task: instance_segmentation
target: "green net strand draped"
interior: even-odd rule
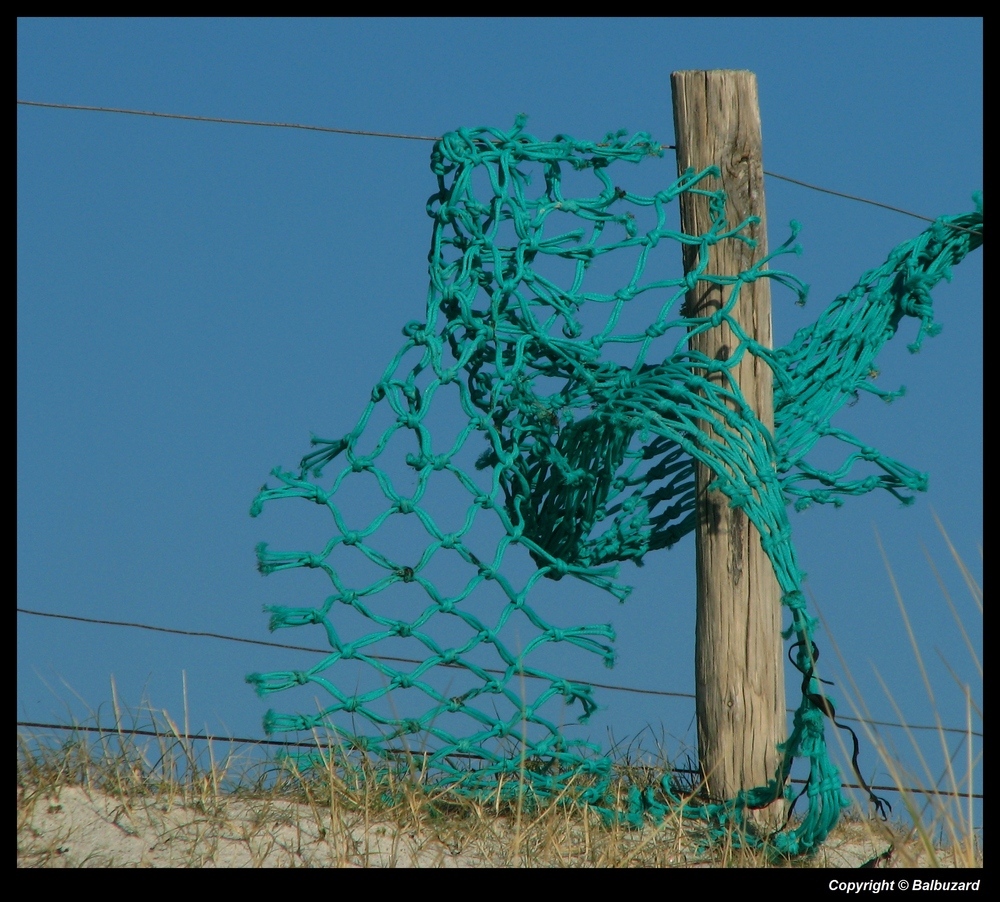
[[[274,469],[277,487],[262,487],[250,514],[276,499],[303,498],[330,511],[336,534],[313,552],[257,550],[260,572],[308,568],[325,572],[334,590],[319,607],[269,607],[271,630],[313,623],[325,628],[332,652],[309,670],[249,675],[260,696],[300,686],[323,690],[331,701],[313,714],[266,713],[267,733],[322,730],[341,748],[392,763],[400,748],[410,750],[438,784],[477,797],[570,797],[635,824],[678,808],[727,832],[747,825],[747,811],[786,795],[794,761],[808,762],[807,812],[767,840],[781,854],[807,853],[824,840],[846,803],[838,770],[829,759],[823,720],[834,708],[812,672],[814,620],[807,614],[787,511],[883,488],[906,502],[927,478],[830,424],[834,414],[864,391],[894,398],[872,384],[877,354],[905,316],[919,319],[918,339],[936,332],[929,290],[982,241],[982,210],[941,220],[894,251],[782,348],[766,349],[749,338],[733,317],[743,285],[760,278],[776,279],[805,300],[805,286],[772,263],[793,248],[794,237],[752,269],[729,278],[706,273],[709,246],[721,241],[744,241],[747,224],[725,222],[725,196],[698,187],[713,170],[688,173],[667,188],[647,196],[618,187],[610,169],[663,155],[648,135],[617,132],[594,144],[562,136],[540,143],[517,122],[510,132],[484,128],[453,131],[436,143],[430,164],[439,184],[426,209],[433,222],[426,319],[404,326],[405,343],[386,368],[355,428],[339,440],[314,439],[298,473]],[[630,588],[617,583],[617,564],[672,545],[694,529],[694,460],[710,466],[719,489],[754,522],[781,586],[803,693],[775,780],[725,803],[685,807],[667,777],[618,804],[611,796],[612,763],[597,745],[566,737],[559,702],[576,707],[576,723],[585,723],[597,707],[592,688],[537,666],[557,642],[615,663],[610,625],[573,625],[572,603],[556,617],[545,604],[546,588],[568,576],[625,600]],[[746,353],[763,359],[774,373],[775,434],[755,419],[729,372]],[[707,195],[714,215],[710,231],[698,237],[679,232],[674,202],[684,191]],[[689,350],[689,336],[727,321],[741,343],[724,362]],[[686,292],[705,283],[723,286],[727,303],[710,318],[688,318],[680,313]],[[824,436],[846,445],[846,460],[832,472],[805,459]],[[690,273],[671,278],[681,243],[698,245],[700,262]],[[510,640],[513,619],[534,638]],[[322,482],[323,471],[337,460],[340,470]],[[406,659],[385,653],[406,647]]]

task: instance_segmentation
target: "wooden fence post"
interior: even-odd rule
[[[730,508],[724,494],[706,490],[714,475],[706,466],[696,464],[698,511],[696,534],[697,584],[696,679],[699,761],[711,798],[730,799],[740,790],[764,785],[774,777],[781,758],[776,746],[787,738],[780,594],[770,561],[760,546],[759,535],[742,510]],[[678,172],[715,165],[721,169],[721,178],[709,178],[699,186],[727,193],[726,216],[731,228],[753,215],[761,220],[748,231],[758,244],[753,250],[739,240],[724,240],[710,249],[708,273],[733,276],[749,268],[767,254],[760,115],[755,74],[744,70],[679,71],[671,74]],[[766,428],[773,433],[773,391],[771,370],[758,359],[747,353],[733,373],[748,403]],[[765,346],[772,347],[769,279],[760,279],[742,287],[734,317],[748,334]],[[682,231],[696,236],[707,232],[711,224],[706,198],[686,193],[680,197]],[[714,359],[727,359],[736,345],[729,326],[724,324],[692,338],[692,348]],[[690,315],[709,316],[722,305],[724,288],[702,283],[689,292],[686,302]],[[783,817],[784,803],[779,801],[755,816],[759,824],[773,824]],[[685,272],[693,266],[700,248],[684,244]]]

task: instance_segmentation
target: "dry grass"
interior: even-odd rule
[[[901,831],[901,856],[910,867],[924,861],[934,866],[983,867],[982,835],[975,825],[975,773],[982,765],[981,752],[976,752],[975,732],[982,733],[982,663],[960,613],[926,547],[924,553],[978,677],[976,687],[962,681],[947,660],[942,661],[963,696],[965,733],[955,749],[951,748],[924,654],[880,538],[876,533],[876,540],[891,582],[895,598],[923,684],[934,720],[944,764],[943,772],[936,775],[913,732],[907,726],[905,733],[918,769],[907,767],[876,731],[866,724],[864,732],[871,746],[876,749],[895,786],[907,815],[909,825]],[[962,560],[936,514],[935,521],[969,593],[981,621],[983,611],[983,592]],[[854,696],[854,715],[868,722],[873,718],[848,668],[844,665]],[[876,676],[900,723],[906,720],[881,674],[876,671]],[[944,789],[944,794],[933,794],[934,789]]]
[[[880,866],[982,867],[982,841],[972,821],[973,772],[981,763],[973,755],[972,729],[981,729],[982,714],[971,686],[965,686],[967,730],[964,761],[956,762],[939,730],[948,766],[945,783],[953,796],[908,792],[903,787],[936,788],[941,784],[924,761],[917,741],[910,735],[923,775],[907,773],[874,732],[867,733],[900,791],[909,820],[892,826],[859,816],[846,819],[813,857],[790,862],[771,862],[764,853],[710,842],[708,825],[675,815],[641,830],[603,822],[596,812],[565,797],[540,806],[467,799],[423,785],[405,765],[391,772],[341,754],[324,753],[324,767],[300,771],[291,760],[249,761],[233,745],[221,756],[215,743],[192,740],[164,713],[122,711],[112,686],[115,732],[87,732],[82,727],[58,744],[45,735],[19,734],[17,770],[17,861],[19,867],[752,867]],[[617,767],[616,791],[624,799],[628,786],[648,779],[648,771],[625,759]],[[981,612],[982,593],[956,555],[955,559]],[[979,659],[956,613],[956,620],[982,677]],[[159,734],[156,738],[139,735],[139,723]],[[927,679],[919,647],[912,634],[914,652]],[[653,768],[670,769],[665,759]],[[932,708],[935,695],[926,681]]]
[[[406,772],[390,773],[337,766],[331,756],[326,771],[298,771],[293,766],[249,765],[234,754],[217,761],[208,743],[198,757],[191,743],[165,725],[164,738],[133,737],[125,728],[116,733],[77,733],[59,746],[47,746],[28,736],[19,737],[17,809],[19,867],[260,867],[553,867],[705,867],[858,866],[893,848],[892,864],[950,865],[982,862],[978,846],[960,835],[957,850],[924,845],[929,829],[910,837],[877,821],[855,820],[844,823],[811,860],[775,864],[762,853],[709,842],[707,825],[677,816],[638,831],[621,824],[606,825],[594,811],[563,799],[540,807],[465,799],[409,781]],[[618,786],[623,797],[632,776],[623,769]]]
[[[251,766],[234,755],[217,761],[208,743],[201,757],[179,732],[161,723],[162,738],[142,738],[124,729],[116,733],[79,732],[59,746],[47,746],[28,736],[19,737],[18,776],[18,864],[25,867],[70,866],[323,866],[327,867],[458,866],[522,867],[541,866],[603,867],[719,865],[719,850],[705,851],[706,829],[679,818],[639,831],[619,824],[606,826],[596,812],[559,798],[541,807],[494,800],[472,800],[422,785],[404,770],[376,772],[363,764],[346,767],[328,754],[326,769],[297,770],[292,763]]]

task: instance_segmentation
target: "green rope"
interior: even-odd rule
[[[982,240],[982,211],[944,219],[895,251],[783,348],[765,349],[750,339],[733,317],[742,286],[763,277],[779,281],[805,300],[805,286],[772,263],[795,248],[794,237],[748,271],[725,277],[707,273],[708,248],[724,240],[749,242],[745,223],[726,223],[724,196],[698,187],[713,170],[690,172],[665,189],[647,197],[619,188],[608,171],[663,154],[646,134],[612,133],[596,144],[561,136],[544,143],[524,133],[522,118],[510,130],[458,129],[436,142],[430,163],[439,187],[426,206],[433,223],[426,318],[403,327],[405,343],[386,368],[355,428],[340,440],[315,439],[297,474],[276,468],[277,487],[262,487],[250,514],[274,499],[302,498],[329,510],[336,533],[318,552],[257,551],[262,574],[303,567],[325,572],[334,590],[320,607],[270,607],[271,629],[318,623],[326,632],[332,652],[309,670],[249,675],[260,696],[299,686],[322,687],[332,701],[316,714],[266,714],[267,733],[324,729],[346,750],[391,759],[401,745],[419,749],[424,773],[460,793],[482,797],[572,798],[634,823],[675,810],[711,821],[719,834],[746,830],[748,810],[791,795],[788,778],[795,759],[809,760],[808,809],[800,822],[765,839],[780,855],[809,852],[829,833],[846,801],[824,737],[824,709],[833,710],[812,670],[814,621],[807,613],[786,510],[882,488],[903,499],[926,488],[926,478],[831,425],[833,413],[865,391],[893,399],[870,383],[877,353],[906,315],[920,319],[914,350],[934,331],[929,289]],[[617,583],[617,564],[672,545],[694,528],[694,460],[711,468],[718,488],[752,520],[775,570],[803,678],[802,696],[775,780],[723,804],[685,807],[666,776],[656,788],[634,788],[624,811],[611,798],[611,760],[594,744],[569,739],[551,713],[554,698],[575,707],[579,724],[598,710],[591,688],[535,666],[550,643],[564,643],[614,663],[611,625],[558,625],[539,613],[541,579],[575,578],[626,600],[630,589]],[[775,374],[775,434],[753,416],[730,372],[746,353],[762,358]],[[714,221],[707,234],[689,237],[666,224],[672,203],[686,191],[708,196]],[[726,321],[740,343],[727,361],[712,360],[689,349],[689,337]],[[687,291],[706,284],[722,286],[727,302],[711,318],[678,315]],[[826,435],[852,448],[843,466],[831,472],[807,463],[807,452]],[[680,242],[699,246],[698,264],[684,276],[666,279],[659,264]],[[613,292],[588,287],[611,255],[632,261]],[[404,642],[420,651],[421,664],[404,670],[375,649]],[[428,424],[441,409],[461,412],[461,424],[452,437]],[[371,688],[351,688],[343,675],[352,661],[374,677]],[[514,618],[535,633],[521,648],[507,638]],[[436,492],[447,494],[449,526],[431,512]],[[443,668],[465,680],[458,694],[437,679]],[[591,194],[565,195],[566,182],[591,179]],[[856,479],[851,471],[861,462],[873,464],[880,474]],[[402,525],[420,540],[414,545],[395,540]],[[360,621],[372,631],[347,638],[346,630]],[[335,460],[342,464],[331,480],[319,481]],[[390,699],[418,699],[404,712]],[[378,503],[362,515],[361,495]],[[641,328],[627,324],[648,310]],[[478,757],[476,770],[456,762]],[[408,613],[395,615],[389,597]]]

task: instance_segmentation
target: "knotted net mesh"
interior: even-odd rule
[[[769,349],[751,340],[734,316],[742,286],[762,277],[780,282],[804,301],[806,288],[774,262],[792,250],[795,235],[752,269],[728,277],[707,273],[708,248],[717,242],[744,241],[748,224],[725,221],[725,197],[700,187],[715,170],[691,171],[664,189],[643,195],[621,187],[628,167],[664,153],[648,135],[618,132],[592,143],[561,136],[544,143],[525,133],[520,119],[511,130],[461,129],[436,142],[430,163],[439,187],[426,206],[433,223],[425,319],[403,327],[404,342],[383,372],[354,428],[338,440],[315,438],[297,473],[277,468],[252,505],[253,517],[273,500],[299,498],[318,506],[332,518],[334,537],[309,551],[256,550],[262,574],[303,568],[324,573],[333,589],[320,605],[269,607],[271,629],[314,624],[324,629],[332,651],[310,669],[249,675],[260,696],[302,686],[321,691],[329,701],[315,713],[266,713],[267,733],[322,730],[339,749],[393,762],[404,751],[429,780],[478,797],[570,798],[634,823],[676,807],[727,830],[744,825],[748,811],[786,794],[793,761],[808,759],[807,812],[768,839],[780,853],[808,852],[827,835],[845,804],[839,772],[828,756],[823,723],[834,707],[813,673],[813,620],[806,611],[787,511],[884,488],[906,502],[926,478],[831,424],[832,415],[864,391],[894,397],[871,382],[877,353],[907,315],[920,320],[916,344],[935,331],[929,289],[982,240],[982,211],[941,219],[862,278],[783,348]],[[614,664],[612,626],[574,622],[572,602],[555,607],[546,598],[564,581],[627,599],[616,565],[672,545],[695,528],[694,460],[711,468],[718,488],[753,521],[780,585],[794,661],[802,674],[801,697],[775,779],[720,805],[684,804],[666,774],[653,786],[633,787],[624,804],[611,796],[612,760],[596,745],[571,737],[573,723],[585,723],[597,707],[592,685],[559,676],[545,664],[566,647]],[[747,353],[762,359],[774,374],[775,422],[773,434],[756,419],[730,372]],[[676,200],[686,191],[707,195],[714,220],[704,235],[685,235],[677,227]],[[740,343],[724,361],[691,351],[691,335],[727,323]],[[684,316],[685,293],[710,283],[721,287],[726,302],[710,318]],[[822,437],[845,446],[844,462],[835,471],[810,464],[806,457]],[[697,264],[678,275],[681,242],[699,248]]]

